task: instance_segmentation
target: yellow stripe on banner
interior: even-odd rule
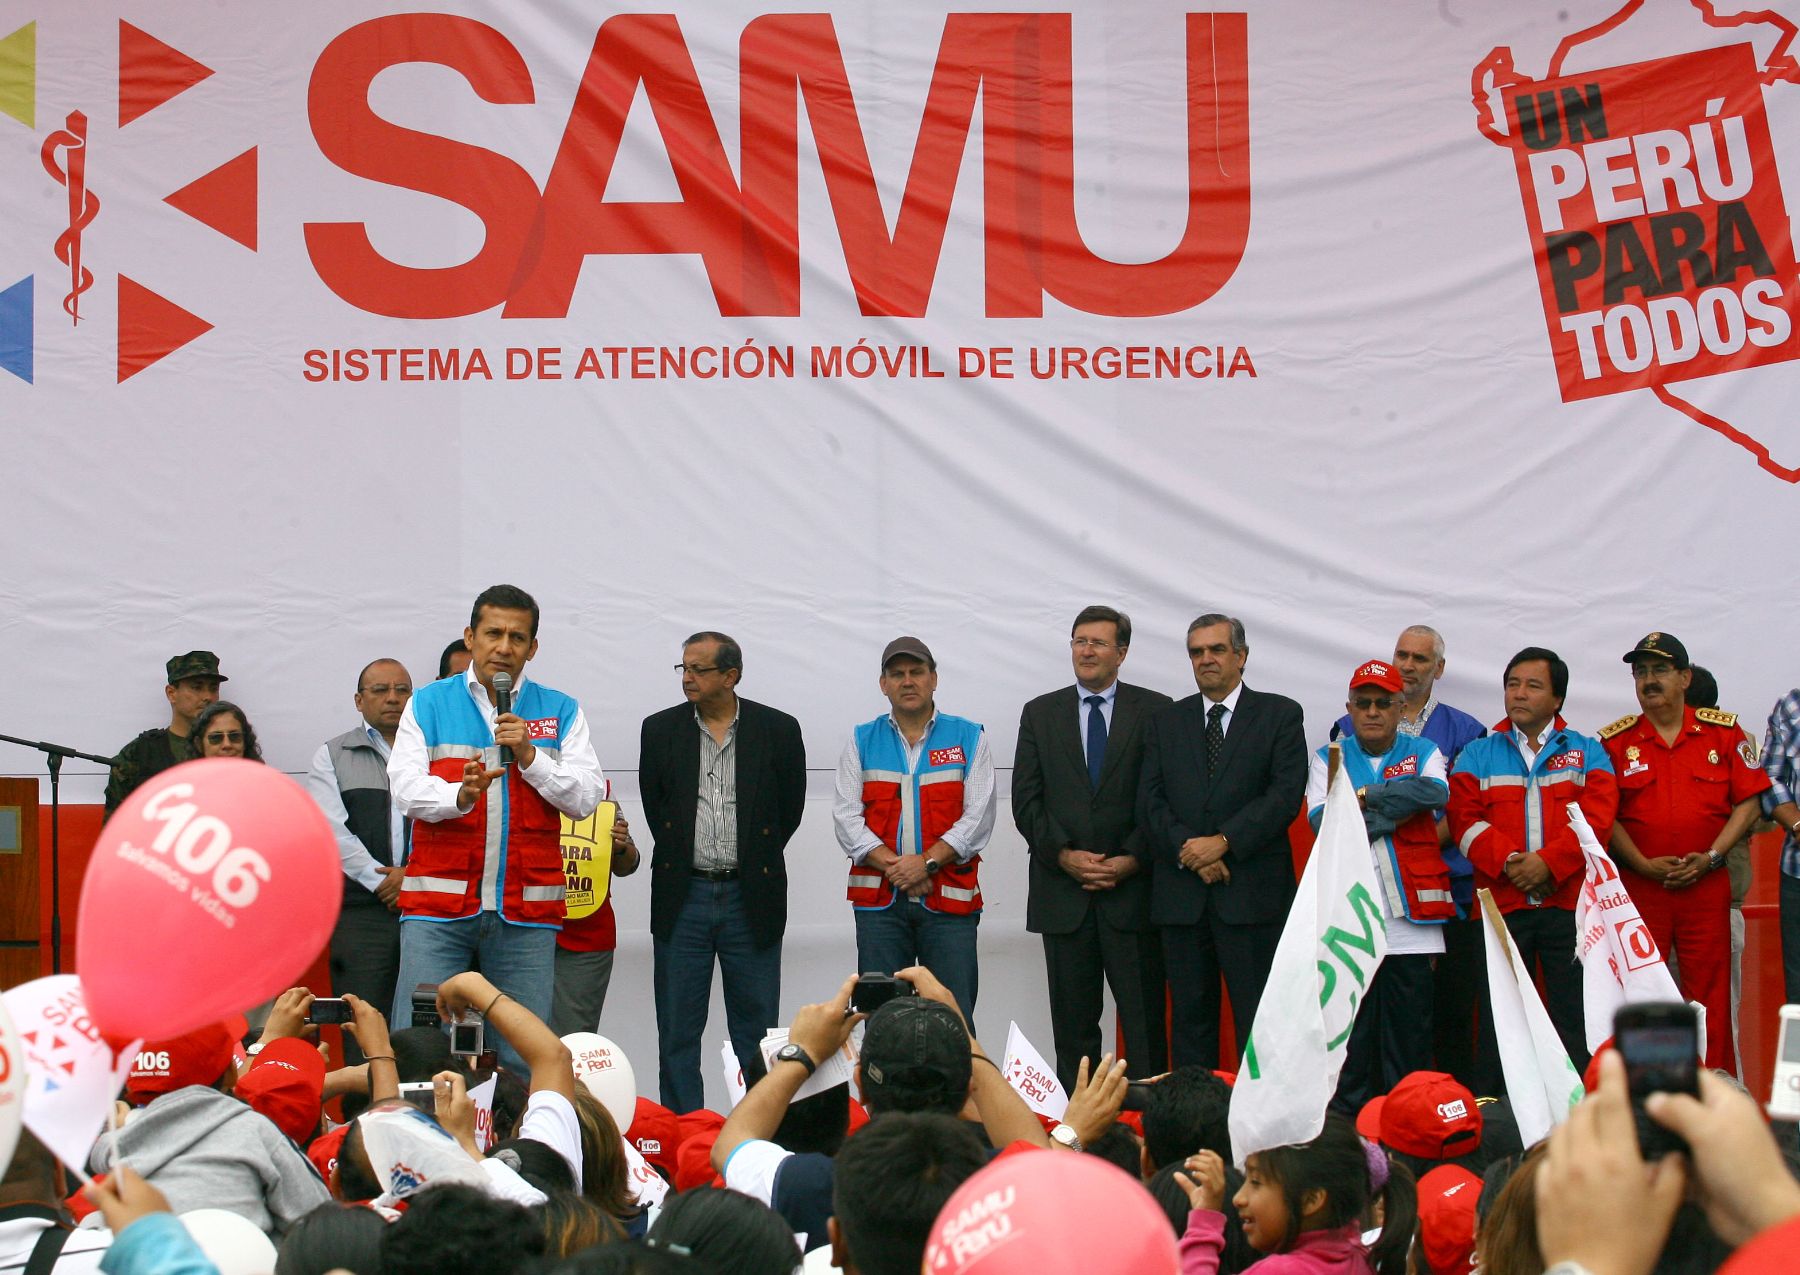
[[[28,128],[35,128],[35,22],[26,25],[0,39],[0,112],[17,120]]]
[[[561,839],[566,885],[566,918],[577,920],[593,914],[603,905],[609,892],[611,871],[612,831],[618,809],[617,802],[603,801],[590,816],[577,822],[564,813],[561,817]]]

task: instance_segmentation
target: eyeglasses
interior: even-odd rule
[[[1367,711],[1371,709],[1387,710],[1393,707],[1398,701],[1394,696],[1371,697],[1364,696],[1355,698],[1351,702],[1351,707],[1360,711]]]
[[[243,731],[210,731],[204,737],[205,743],[216,744],[228,742],[235,743],[243,743],[245,737]]]
[[[720,666],[694,665],[678,663],[672,666],[674,671],[695,676],[720,671]]]
[[[1069,644],[1072,649],[1083,650],[1105,651],[1115,648],[1117,644],[1099,639],[1083,637],[1071,638]]]
[[[391,693],[396,693],[403,697],[411,696],[412,688],[409,684],[402,683],[400,684],[377,684],[363,687],[361,693],[370,695],[383,699]]]

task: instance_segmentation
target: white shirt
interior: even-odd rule
[[[531,765],[520,767],[520,774],[551,806],[577,820],[589,816],[604,797],[607,784],[594,750],[584,712],[577,706],[573,721],[565,724],[560,758],[552,760],[544,749],[536,749]],[[409,700],[400,722],[388,764],[392,808],[404,817],[436,823],[468,814],[456,804],[460,784],[430,774],[426,746],[415,713],[415,700]],[[466,687],[491,732],[499,716],[471,666],[464,674]],[[498,764],[498,747],[489,745],[483,762],[489,769]],[[522,692],[527,679],[522,671],[515,680],[515,697]]]
[[[1097,692],[1089,690],[1078,682],[1076,687],[1078,698],[1078,736],[1081,742],[1084,760],[1087,759],[1089,717],[1096,707],[1087,703],[1089,696],[1100,695],[1102,702],[1098,707],[1110,738],[1113,713],[1118,687],[1116,678],[1106,689]]]
[[[941,837],[956,853],[958,863],[965,863],[985,849],[994,828],[996,805],[994,766],[988,736],[982,730],[974,757],[964,773],[964,813]],[[885,844],[868,827],[864,818],[862,765],[854,733],[847,741],[838,764],[833,808],[834,827],[840,848],[855,864],[862,864],[869,853]],[[900,733],[908,775],[916,774],[936,716],[935,712],[918,742],[910,742]],[[899,730],[890,713],[888,720]]]
[[[383,881],[383,868],[347,826],[348,815],[342,799],[327,742],[314,753],[304,784],[331,824],[344,875],[374,892]],[[405,855],[405,818],[394,801],[389,802],[390,845],[395,864],[403,864]],[[384,737],[364,720],[360,725],[384,760],[391,758],[391,749]]]
[[[1536,759],[1550,736],[1557,729],[1553,718],[1534,740],[1515,725],[1510,733],[1528,771],[1535,765]]]
[[[0,1275],[21,1275],[39,1237],[52,1223],[37,1217],[0,1222]],[[112,1241],[112,1232],[102,1229],[78,1230],[70,1234],[53,1269],[56,1275],[70,1275],[75,1272],[99,1272],[100,1263]]]
[[[1235,719],[1235,710],[1244,686],[1241,680],[1223,700],[1215,700],[1203,694],[1206,706],[1206,715],[1209,716],[1212,708],[1218,704],[1223,704],[1226,710],[1220,720],[1222,734],[1228,735],[1232,723]]]

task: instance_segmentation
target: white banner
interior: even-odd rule
[[[141,1042],[135,1040],[116,1052],[103,1040],[88,1014],[78,977],[66,974],[36,979],[8,990],[3,1003],[17,1030],[22,1053],[13,1055],[19,1071],[29,1079],[24,1094],[24,1124],[63,1164],[84,1175],[90,1149],[107,1122],[134,1063]]]
[[[1031,1043],[1016,1021],[1010,1023],[1001,1073],[1035,1113],[1060,1121],[1063,1117],[1069,1100],[1052,1066]],[[1090,1076],[1099,1065],[1100,1059],[1090,1059]]]
[[[1570,802],[1568,817],[1586,858],[1585,880],[1575,905],[1578,956],[1583,968],[1583,998],[1586,1044],[1594,1052],[1613,1036],[1613,1018],[1619,1006],[1640,1001],[1675,1002],[1684,999],[1654,938],[1629,893],[1612,858],[1602,849],[1579,807]],[[1700,1040],[1705,1041],[1703,1022]]]
[[[1489,891],[1476,892],[1481,905],[1490,1002],[1505,1082],[1523,1144],[1531,1147],[1564,1119],[1583,1095],[1583,1083],[1558,1036],[1539,995],[1533,977],[1520,958]]]
[[[1240,1167],[1249,1154],[1271,1147],[1304,1143],[1320,1132],[1343,1065],[1357,1009],[1388,950],[1386,925],[1362,812],[1346,768],[1339,766],[1329,788],[1317,839],[1283,929],[1230,1098],[1229,1123],[1233,1155]]]

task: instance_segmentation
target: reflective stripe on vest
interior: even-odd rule
[[[862,769],[864,814],[870,830],[897,854],[921,853],[937,841],[963,816],[961,791],[981,738],[980,724],[939,713],[918,749],[919,770],[911,774],[904,770],[907,748],[890,718],[882,717],[856,728],[855,739]],[[965,863],[951,861],[930,877],[926,894],[917,901],[927,908],[949,914],[969,914],[981,909],[978,854]],[[885,875],[872,875],[866,865],[850,865],[846,898],[860,910],[890,907],[899,897]],[[924,800],[926,790],[956,784],[955,790],[940,790],[935,801]],[[952,758],[933,765],[933,756]]]

